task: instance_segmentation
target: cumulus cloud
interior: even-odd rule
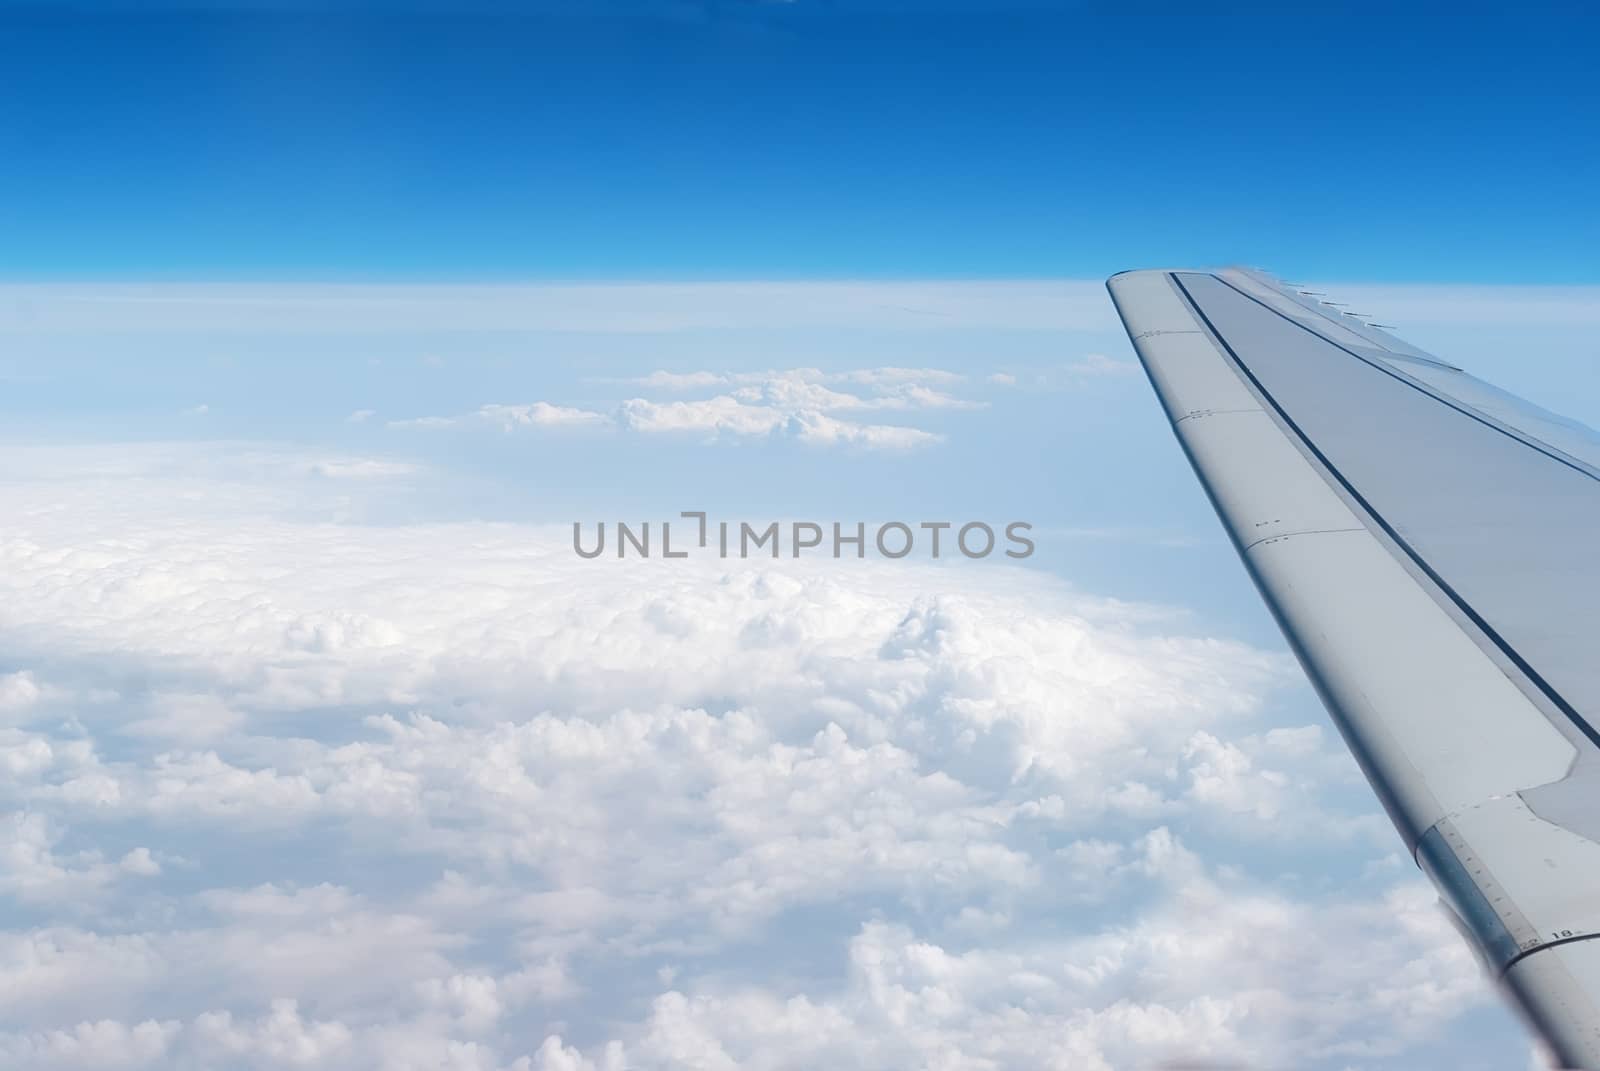
[[[5,817],[3,824],[4,835],[0,852],[0,890],[8,899],[25,904],[48,904],[54,902],[79,905],[96,896],[108,885],[124,875],[149,875],[153,863],[146,849],[134,851],[121,865],[103,859],[99,852],[92,850],[62,853],[57,850],[63,834],[41,813],[18,812]]]
[[[1134,931],[969,948],[930,940],[905,926],[870,921],[849,941],[847,977],[826,992],[807,992],[751,986],[668,992],[654,1000],[649,1017],[623,1050],[623,1067],[656,1068],[684,1066],[772,1069],[798,1067],[1111,1068],[1171,1065],[1309,1066],[1321,1061],[1380,1057],[1401,1047],[1417,1027],[1402,1027],[1398,1037],[1362,1037],[1365,1023],[1388,1020],[1397,1001],[1426,1023],[1436,1022],[1442,1008],[1473,999],[1471,959],[1425,898],[1400,889],[1369,906],[1336,908],[1337,922],[1351,932],[1398,941],[1406,951],[1381,953],[1389,984],[1365,991],[1348,989],[1369,965],[1351,970],[1338,937],[1317,925],[1306,906],[1269,895],[1239,895],[1195,873],[1173,879],[1169,899]],[[1281,991],[1278,978],[1305,972],[1325,1005]],[[586,1064],[567,1050],[568,1066],[603,1066],[609,1054],[602,1049]]]
[[[480,418],[496,423],[507,430],[520,426],[538,425],[559,426],[590,425],[607,423],[609,418],[605,414],[578,408],[558,406],[541,401],[526,405],[512,405],[492,404],[481,407],[478,412]]]
[[[53,1068],[133,1069],[164,1066],[180,1023],[149,1020],[131,1025],[113,1020],[81,1021],[71,1027],[24,1033],[0,1034],[0,1052],[11,1066],[46,1069]]]
[[[977,409],[987,403],[959,398],[940,388],[962,382],[962,375],[936,369],[890,367],[836,372],[805,368],[754,373],[679,372],[659,371],[626,382],[675,395],[714,388],[723,391],[704,398],[626,398],[609,413],[539,401],[527,404],[486,404],[469,418],[429,417],[389,422],[393,429],[440,429],[487,421],[509,432],[521,427],[615,426],[640,434],[692,434],[708,440],[737,441],[785,436],[812,445],[904,450],[940,442],[941,434],[900,424],[867,423],[834,415],[843,412]],[[851,386],[844,391],[828,384]]]
[[[31,671],[24,670],[0,675],[0,714],[8,712],[25,710],[37,701],[42,692]]]
[[[776,381],[853,384],[885,389],[903,386],[941,385],[948,386],[962,383],[966,376],[946,369],[888,366],[876,368],[830,371],[814,368],[801,368],[785,370],[715,372],[711,371],[678,372],[662,370],[623,381],[633,385],[670,390],[689,390],[729,386],[761,385]]]
[[[823,445],[846,444],[882,449],[903,450],[938,442],[942,436],[915,428],[893,425],[866,425],[840,420],[823,413],[802,411],[791,418],[788,425],[795,437],[804,442]]]
[[[723,433],[737,437],[768,435],[786,422],[786,416],[776,408],[750,403],[730,395],[723,395],[699,401],[654,402],[643,399],[631,399],[622,403],[617,418],[627,428],[642,432],[678,432]]]
[[[0,684],[12,701],[0,739],[0,804],[12,817],[0,888],[28,909],[0,933],[0,1063],[35,1067],[597,1069],[692,1067],[1127,1067],[1199,1058],[1309,1067],[1414,1066],[1416,1046],[1484,997],[1470,960],[1417,878],[1361,867],[1392,847],[1345,798],[1351,763],[1316,726],[1274,721],[1272,695],[1293,673],[1285,657],[1183,631],[1171,613],[1091,598],[1017,567],[869,562],[581,561],[559,528],[481,523],[356,525],[285,508],[281,481],[305,479],[310,458],[209,449],[186,461],[170,452],[33,452],[33,468],[77,477],[0,483],[10,523],[0,543],[0,640],[16,668]],[[1349,880],[1299,882],[1285,824],[1320,854],[1347,856]]]
[[[962,377],[932,369],[908,369],[889,368],[830,374],[804,369],[767,373],[748,380],[733,395],[750,402],[790,411],[953,409],[983,408],[985,403],[958,398],[932,385],[959,383]],[[838,390],[827,386],[828,382],[865,385],[868,389],[864,394]]]

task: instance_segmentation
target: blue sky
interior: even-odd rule
[[[1600,173],[1591,66],[1596,28],[1578,7],[1405,13],[1380,5],[1317,9],[1268,4],[1228,14],[1175,14],[1158,4],[1128,11],[1092,4],[683,3],[533,5],[545,15],[381,13],[377,4],[341,4],[339,16],[311,16],[298,6],[207,4],[156,16],[87,4],[4,5],[0,104],[0,273],[12,278],[142,278],[1091,277],[1150,263],[1243,262],[1328,279],[1594,283]],[[577,8],[632,11],[603,18],[548,13]]]
[[[209,4],[151,14],[127,5],[0,5],[0,822],[1,1064],[78,1070],[251,1068],[607,1071],[1215,1066],[1395,1069],[1529,1066],[1529,1039],[1480,977],[1299,673],[1174,443],[1103,290],[1104,275],[1138,265],[1247,261],[1314,283],[1490,381],[1590,424],[1600,422],[1600,316],[1590,24],[1529,9],[1445,18],[1365,9],[1176,16],[1071,5],[863,2],[584,4],[508,8]],[[697,508],[729,520],[1032,522],[1038,551],[1029,561],[582,561],[569,552],[571,522],[657,521]]]

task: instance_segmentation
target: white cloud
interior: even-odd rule
[[[901,925],[867,922],[849,942],[849,972],[841,984],[817,993],[746,985],[664,993],[620,1054],[623,1066],[647,1069],[689,1066],[768,1069],[799,1067],[1109,1068],[1202,1062],[1261,1066],[1307,1066],[1320,1060],[1383,1057],[1479,994],[1470,959],[1443,919],[1409,889],[1397,890],[1371,906],[1332,908],[1341,931],[1322,926],[1309,907],[1268,895],[1242,895],[1188,871],[1160,879],[1171,886],[1170,897],[1131,931],[963,948],[930,940]],[[1356,963],[1344,953],[1348,937],[1371,941],[1382,963]],[[1355,980],[1373,969],[1387,972],[1384,985],[1363,990]],[[1393,1036],[1368,1033],[1370,1024],[1394,1022],[1402,1017]],[[583,1067],[580,1053],[565,1049],[566,1066]],[[1280,979],[1298,974],[1306,985],[1284,989]]]
[[[0,840],[0,891],[14,901],[26,904],[73,903],[94,897],[120,876],[119,868],[91,850],[61,854],[56,849],[62,835],[39,813],[17,812],[0,819],[4,835]]]
[[[33,705],[41,696],[41,689],[30,671],[24,670],[0,675],[0,713],[25,710]]]
[[[967,409],[983,407],[983,403],[955,397],[933,386],[960,383],[963,376],[938,369],[888,367],[830,373],[808,368],[737,374],[657,372],[634,382],[681,391],[711,385],[732,386],[731,392],[697,400],[654,401],[637,397],[623,402],[617,420],[632,430],[644,432],[692,432],[713,437],[750,438],[783,434],[813,445],[846,445],[875,449],[904,450],[939,442],[944,436],[911,426],[859,423],[833,414],[877,410]],[[835,389],[829,383],[865,387],[864,393]]]
[[[626,398],[610,413],[537,401],[529,404],[485,404],[473,416],[509,431],[525,426],[617,426],[641,434],[694,434],[707,440],[732,441],[788,436],[813,445],[903,450],[942,441],[943,435],[903,425],[867,424],[840,418],[834,413],[879,410],[956,410],[984,408],[988,403],[956,397],[933,385],[959,384],[965,377],[939,369],[889,367],[838,372],[804,368],[753,373],[679,372],[660,371],[624,382],[676,394],[707,388],[727,388],[725,392],[698,399]],[[460,427],[469,422],[468,418],[429,417],[388,423],[392,429]],[[828,383],[854,385],[861,393],[831,388]]]
[[[126,873],[142,877],[152,877],[161,874],[161,866],[152,855],[148,848],[140,847],[127,852],[120,861],[119,865]]]
[[[761,385],[778,379],[815,383],[838,383],[862,385],[882,390],[903,386],[937,384],[945,387],[962,383],[966,376],[945,369],[886,366],[874,368],[832,371],[815,368],[799,368],[783,370],[717,372],[709,371],[678,372],[663,370],[622,381],[633,385],[676,391],[743,385]]]
[[[577,408],[559,406],[540,401],[525,405],[492,404],[483,406],[478,410],[478,417],[498,424],[506,430],[510,430],[517,426],[541,425],[546,426],[572,426],[606,424],[611,420],[606,414]]]
[[[330,1059],[342,1055],[350,1046],[352,1032],[340,1022],[308,1022],[302,1016],[295,1000],[281,998],[273,1001],[269,1013],[253,1021],[239,1022],[227,1011],[205,1013],[196,1019],[192,1029],[197,1049],[214,1053],[220,1058],[246,1061],[248,1066],[328,1066]]]
[[[1266,822],[1278,819],[1291,789],[1289,778],[1279,771],[1257,769],[1253,760],[1237,745],[1221,741],[1202,730],[1192,737],[1183,754],[1190,783],[1187,793],[1196,801],[1217,805],[1233,813],[1244,813]]]
[[[938,442],[942,436],[916,428],[896,425],[864,424],[832,417],[828,411],[887,407],[810,382],[795,378],[778,378],[764,384],[701,400],[657,402],[635,398],[622,403],[617,419],[627,428],[644,433],[694,433],[711,437],[750,438],[783,434],[813,445],[849,445],[869,448],[906,449]]]
[[[17,819],[0,882],[32,911],[0,935],[0,1061],[41,1067],[602,1068],[1124,1067],[1207,1054],[1269,1066],[1414,1066],[1416,1047],[1486,992],[1419,879],[1361,878],[1363,863],[1392,849],[1342,802],[1350,764],[1328,733],[1268,719],[1262,698],[1293,673],[1286,657],[1175,631],[1171,614],[1085,597],[1025,569],[881,562],[580,561],[565,530],[501,523],[352,525],[310,516],[279,482],[304,480],[310,458],[201,448],[189,461],[167,449],[28,453],[31,471],[78,475],[0,483],[10,527],[0,550],[0,640],[17,669],[0,686],[21,698],[0,736],[0,801]],[[1285,824],[1323,855],[1349,856],[1349,880],[1300,881],[1283,849]]]
[[[755,385],[742,387],[733,392],[733,397],[747,403],[769,407],[775,410],[801,411],[805,410],[822,411],[848,409],[882,408],[884,400],[864,397],[834,390],[801,373],[781,373],[765,379]]]
[[[925,369],[877,369],[864,372],[825,375],[809,368],[769,373],[746,381],[747,385],[733,392],[735,398],[788,411],[955,409],[983,408],[985,403],[957,398],[928,384],[960,381],[960,377]],[[836,390],[824,385],[831,382],[868,384],[870,393],[859,394]]]
[[[728,394],[699,401],[675,401],[660,403],[640,398],[624,401],[619,411],[619,420],[627,428],[642,432],[694,432],[711,434],[724,433],[739,437],[768,435],[781,426],[787,418],[778,410],[768,406],[750,404]]]
[[[351,412],[346,418],[346,423],[362,423],[366,422],[376,415],[376,411],[372,409],[358,409]]]
[[[82,1021],[68,1028],[26,1033],[0,1034],[0,1054],[9,1066],[21,1068],[88,1068],[107,1071],[165,1066],[170,1046],[182,1026],[178,1023],[149,1020],[131,1025],[113,1020]]]
[[[893,397],[899,404],[884,406],[894,408],[978,409],[987,407],[988,403],[956,398],[948,394],[918,384],[908,384]]]
[[[822,445],[846,444],[885,449],[904,450],[939,442],[942,436],[915,428],[891,425],[864,425],[839,420],[822,413],[803,411],[792,418],[790,425],[795,437],[804,442]]]

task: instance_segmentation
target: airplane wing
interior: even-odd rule
[[[1118,312],[1188,458],[1256,585],[1401,835],[1482,958],[1566,1067],[1600,1068],[1600,437],[1582,426],[1523,402],[1357,318],[1252,271],[1128,271],[1107,281]]]

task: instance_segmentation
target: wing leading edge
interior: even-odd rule
[[[1481,956],[1565,1066],[1600,1069],[1600,665],[1592,644],[1600,632],[1600,466],[1600,439],[1587,429],[1517,400],[1376,328],[1250,271],[1136,271],[1112,276],[1107,287],[1174,431],[1256,585],[1401,835]]]

